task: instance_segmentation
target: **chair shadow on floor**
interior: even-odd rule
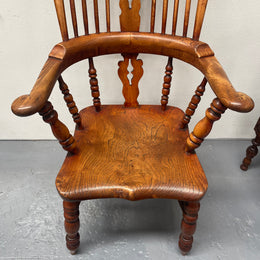
[[[179,235],[182,213],[177,201],[168,199],[150,199],[132,202],[130,201],[119,199],[106,199],[104,200],[98,200],[86,201],[81,204],[81,214],[80,218],[81,224],[81,245],[80,250],[82,253],[86,253],[97,248],[101,244],[99,243],[106,244],[116,243],[130,239],[139,239],[144,236],[157,236],[159,240],[164,238],[163,234],[177,240]]]

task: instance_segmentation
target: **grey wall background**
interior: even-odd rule
[[[55,12],[53,0],[22,0],[18,1],[0,0],[0,62],[1,110],[0,123],[1,127],[0,139],[53,139],[48,125],[43,123],[40,117],[36,115],[26,118],[18,118],[11,113],[10,107],[13,100],[20,95],[29,93],[52,47],[61,40]],[[260,15],[260,2],[256,0],[247,1],[223,0],[209,0],[204,27],[202,31],[201,40],[207,42],[215,52],[216,56],[225,69],[236,90],[248,93],[253,98],[256,104],[255,110],[248,114],[241,114],[227,110],[221,121],[217,122],[209,138],[249,138],[253,136],[253,127],[259,115],[260,109]],[[140,90],[139,103],[144,104],[159,104],[161,93],[162,81],[167,57],[140,55],[144,62],[144,75],[140,82]],[[95,60],[101,92],[101,102],[109,104],[115,103],[119,104],[124,102],[121,93],[121,83],[117,75],[117,63],[121,59],[121,55],[111,55],[104,57],[97,57]],[[173,82],[169,105],[175,105],[185,109],[196,87],[202,79],[201,73],[189,65],[175,60],[174,67]],[[64,74],[64,78],[68,84],[79,109],[92,104],[88,80],[88,64],[86,60],[69,68]],[[65,122],[73,132],[74,126],[58,88],[56,86],[51,97],[51,101],[58,112],[61,120]],[[204,114],[205,110],[209,105],[214,96],[209,86],[198,110],[191,123],[191,128]],[[150,8],[150,0],[143,0],[141,12],[144,16],[141,25],[141,30],[149,30]],[[118,0],[113,0],[112,5],[112,18],[116,18],[116,22],[112,23],[112,29],[118,29],[118,16],[120,12],[118,5]],[[105,6],[105,0],[99,0],[99,7]],[[101,30],[105,30],[105,23],[101,20]],[[158,17],[162,12],[158,6]],[[157,31],[160,27],[160,23],[156,23]],[[93,21],[93,17],[89,16],[90,21]],[[100,17],[105,17],[101,11]],[[170,24],[171,17],[167,20]],[[193,1],[194,7],[197,1]]]

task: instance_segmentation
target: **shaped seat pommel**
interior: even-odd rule
[[[97,56],[115,53],[149,53],[173,57],[188,63],[200,70],[205,76],[216,95],[226,107],[239,112],[249,112],[254,106],[252,99],[245,94],[235,91],[226,74],[217,60],[214,56],[214,53],[206,43],[182,37],[156,34],[133,32],[122,32],[120,33],[107,33],[93,34],[76,38],[70,40],[56,45],[51,52],[30,94],[22,96],[15,100],[12,106],[12,111],[19,116],[29,116],[39,111],[48,99],[57,79],[64,70],[73,64],[84,59]]]

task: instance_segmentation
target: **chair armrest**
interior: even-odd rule
[[[247,95],[243,93],[239,92],[234,89],[225,72],[220,64],[214,56],[209,56],[211,57],[200,58],[198,67],[207,79],[212,89],[223,105],[228,108],[235,111],[242,112],[247,112],[251,111],[254,107],[254,103],[252,99]]]
[[[13,113],[19,116],[27,116],[31,115],[40,111],[47,101],[51,93],[56,81],[59,76],[61,72],[61,68],[62,60],[56,59],[58,58],[49,57],[40,73],[40,74],[32,90],[29,95],[24,95],[17,98],[12,104],[12,109]]]

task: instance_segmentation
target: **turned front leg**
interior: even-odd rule
[[[64,213],[65,220],[64,222],[66,233],[67,233],[66,238],[66,244],[68,249],[70,250],[71,254],[75,254],[80,244],[80,237],[78,231],[80,226],[79,217],[79,206],[80,202],[73,202],[63,201]]]
[[[189,136],[187,139],[187,143],[186,150],[188,152],[192,152],[201,145],[201,144],[204,140],[204,139],[210,132],[213,126],[213,123],[221,118],[221,114],[223,114],[227,108],[222,104],[218,98],[215,98],[211,104],[210,108],[208,108],[206,112],[206,116],[200,121],[198,122],[193,131]]]
[[[195,233],[196,227],[196,223],[198,216],[198,212],[200,207],[200,203],[198,202],[191,202],[179,201],[181,207],[183,212],[183,217],[181,225],[181,233],[179,239],[179,247],[183,255],[185,255],[191,250],[193,241],[193,234]]]

